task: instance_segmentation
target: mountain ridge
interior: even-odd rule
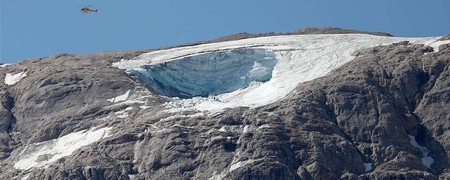
[[[215,179],[329,179],[414,178],[433,179],[449,177],[449,125],[450,115],[448,111],[450,94],[448,87],[450,55],[449,45],[441,45],[439,51],[431,47],[405,42],[377,46],[355,52],[355,59],[319,78],[298,84],[286,97],[273,103],[252,108],[246,107],[235,107],[211,114],[204,114],[198,111],[170,112],[164,111],[167,100],[159,95],[137,77],[111,65],[124,59],[134,59],[144,53],[142,51],[101,53],[78,56],[63,54],[22,62],[0,68],[0,79],[6,79],[6,72],[13,75],[24,72],[28,74],[10,86],[1,81],[0,132],[0,178],[69,179]],[[73,132],[87,137],[96,132],[106,132],[97,142],[77,148],[71,155],[54,160],[61,152],[56,149],[36,155],[32,162],[41,163],[45,169],[17,166],[17,159],[27,160],[20,152],[36,153],[31,147],[41,144],[50,144],[59,139],[70,138]],[[434,160],[429,168],[421,160],[429,156]],[[70,143],[61,146],[71,149]],[[20,147],[31,151],[19,151]],[[417,141],[413,146],[413,139]]]

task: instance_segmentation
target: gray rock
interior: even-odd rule
[[[229,35],[215,39],[211,40],[194,42],[193,43],[189,43],[177,46],[173,46],[169,47],[155,49],[157,50],[168,49],[178,47],[192,46],[202,44],[215,43],[220,42],[237,40],[253,38],[262,37],[272,36],[287,35],[295,35],[318,34],[367,34],[379,36],[394,36],[390,34],[382,32],[373,32],[344,29],[331,27],[317,28],[306,27],[292,32],[282,33],[274,33],[276,32],[265,33],[253,34],[245,32]]]
[[[430,48],[403,42],[387,46],[380,46],[356,52],[357,59],[337,69],[325,77],[301,84],[283,100],[258,108],[232,108],[216,114],[189,116],[200,112],[171,113],[162,111],[164,100],[136,78],[110,66],[114,62],[135,57],[143,52],[113,52],[78,56],[64,54],[26,61],[0,69],[0,79],[4,78],[4,72],[27,71],[30,75],[11,87],[0,82],[0,179],[20,178],[27,176],[33,179],[130,179],[130,175],[136,179],[360,179],[444,179],[450,177],[450,111],[450,49],[446,48],[432,54]],[[19,150],[27,145],[50,140],[94,127],[115,127],[110,131],[113,135],[81,148],[49,165],[45,168],[22,170],[15,169],[11,163]],[[129,91],[133,94],[146,93],[146,109],[141,109],[142,104],[133,101],[128,104],[114,103],[107,100],[122,95]],[[414,136],[419,145],[426,147],[434,161],[429,168],[422,163],[423,153],[411,145],[409,135]],[[340,29],[307,29],[297,32],[310,34],[316,32],[348,32]],[[41,162],[52,158],[52,154],[39,155]],[[126,114],[121,118],[110,118],[112,114]],[[369,164],[373,169],[366,170],[365,164]]]
[[[392,37],[394,35],[388,34],[390,33],[378,32],[371,32],[354,30],[337,28],[332,27],[316,28],[307,27],[294,32],[293,34],[368,34],[380,36],[388,36]]]
[[[450,40],[450,34],[449,34],[445,36],[444,36],[438,40],[444,41],[442,40]]]

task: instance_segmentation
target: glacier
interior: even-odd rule
[[[437,42],[439,37],[423,38],[411,38],[389,37],[360,34],[324,34],[320,35],[287,35],[255,38],[192,46],[174,48],[149,52],[132,59],[124,59],[111,65],[135,75],[145,82],[162,97],[167,97],[166,107],[173,112],[181,110],[220,111],[226,108],[239,107],[256,107],[275,102],[293,91],[298,84],[324,76],[335,69],[354,59],[353,55],[355,51],[380,45],[385,45],[405,41],[412,43],[429,45]]]
[[[132,68],[130,72],[138,76],[152,87],[159,94],[171,97],[190,98],[197,96],[207,97],[221,94],[247,88],[253,82],[267,82],[272,76],[272,72],[277,62],[273,52],[262,49],[243,48],[241,49],[235,49],[224,51],[211,52],[199,55],[181,58],[176,60],[149,66],[144,66],[140,68]]]
[[[145,53],[140,51],[128,56],[120,56],[105,60],[101,67],[112,65],[122,70],[107,68],[117,74],[133,83],[124,83],[119,90],[116,86],[103,86],[99,94],[112,88],[112,93],[94,97],[102,101],[97,107],[101,109],[92,122],[103,125],[83,130],[78,129],[71,133],[67,132],[50,140],[25,144],[14,150],[8,160],[10,167],[23,172],[20,176],[27,178],[33,168],[47,169],[53,164],[59,166],[75,152],[86,146],[91,146],[94,150],[97,142],[112,142],[108,138],[128,141],[127,147],[134,147],[133,164],[137,167],[140,162],[149,162],[143,158],[148,149],[146,143],[151,141],[150,147],[154,147],[156,138],[164,139],[172,134],[180,133],[201,132],[200,136],[207,134],[206,138],[222,143],[248,144],[244,137],[267,133],[278,133],[279,128],[274,122],[269,122],[270,118],[278,118],[292,101],[274,104],[284,106],[274,112],[265,110],[253,115],[254,110],[231,109],[231,115],[238,117],[247,116],[252,120],[251,124],[245,119],[238,123],[217,121],[214,126],[198,127],[194,123],[212,120],[215,121],[225,113],[209,114],[229,108],[242,107],[257,107],[278,101],[285,97],[289,100],[299,97],[305,92],[302,83],[322,77],[351,61],[365,60],[365,58],[357,58],[371,53],[354,53],[359,50],[381,45],[397,44],[394,49],[400,49],[407,43],[397,43],[405,40],[417,44],[424,44],[433,47],[435,52],[442,43],[436,40],[440,37],[422,38],[410,38],[384,37],[360,34],[339,34],[335,35],[297,35],[264,37],[158,50]],[[211,178],[223,179],[229,175],[262,162],[261,158],[246,157],[239,153],[246,151],[236,151],[235,155],[227,160],[229,164],[213,171]],[[6,66],[4,83],[11,89],[19,89],[27,83],[16,83],[25,80],[31,83],[37,71],[32,68],[13,69]],[[411,145],[422,152],[421,160],[424,166],[432,170],[431,165],[436,166],[440,163],[431,157],[431,150],[417,144],[414,136],[409,135]],[[376,160],[364,159],[358,162],[358,171],[371,173],[383,168],[379,163],[374,164]],[[145,170],[139,172],[129,171],[129,178],[140,178]],[[108,85],[118,79],[104,75],[113,81],[106,81]],[[422,65],[425,73],[425,65],[427,61],[423,60]],[[267,123],[259,120],[268,117]],[[150,136],[155,138],[147,141],[145,138]],[[117,60],[125,57],[134,57],[130,59]],[[16,106],[18,112],[22,112],[20,106]],[[136,138],[128,142],[130,135]],[[420,64],[423,59],[414,60]],[[381,47],[378,49],[386,49],[391,47]],[[309,164],[305,164],[303,168],[307,168]],[[428,47],[426,52],[431,52]],[[126,151],[132,152],[133,148]],[[341,151],[335,151],[337,155]],[[330,87],[336,85],[331,83]]]
[[[439,47],[440,45],[449,44],[450,42],[450,40],[444,40],[442,41],[437,41],[429,44],[429,46],[433,48],[434,52],[438,52],[439,51]]]

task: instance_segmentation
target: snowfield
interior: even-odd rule
[[[5,77],[4,82],[6,85],[10,85],[10,86],[15,84],[17,83],[25,77],[27,76],[27,73],[24,71],[16,74],[7,73]]]
[[[121,102],[127,100],[128,96],[129,98],[130,90],[129,90],[124,94],[110,99],[106,100],[113,103]]]
[[[161,95],[168,97],[169,101],[166,105],[170,111],[187,110],[195,110],[220,111],[225,108],[244,106],[249,107],[256,107],[268,104],[279,100],[292,91],[298,84],[324,76],[331,71],[354,59],[352,55],[356,50],[404,41],[420,44],[435,45],[439,37],[433,38],[409,38],[387,37],[359,34],[336,34],[332,35],[293,35],[266,37],[223,42],[155,51],[143,54],[135,58],[121,61],[113,64],[113,66],[119,68],[136,75],[149,84]]]
[[[408,135],[408,136],[410,140],[410,144],[414,147],[418,149],[422,152],[423,156],[423,158],[421,159],[423,166],[424,164],[427,168],[431,168],[432,163],[433,165],[434,159],[429,155],[430,151],[430,150],[423,146],[419,145],[415,139],[415,137],[411,135]]]
[[[95,127],[90,129],[72,133],[52,140],[37,143],[25,146],[14,150],[9,159],[14,162],[14,168],[18,169],[25,170],[35,167],[42,167],[50,164],[63,157],[71,155],[75,151],[82,147],[93,143],[101,139],[109,136],[108,134],[112,127],[108,127],[97,129]]]

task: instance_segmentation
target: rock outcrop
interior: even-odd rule
[[[379,46],[355,52],[356,59],[321,78],[300,84],[288,96],[277,102],[257,108],[231,108],[210,115],[195,111],[174,112],[164,111],[163,105],[166,101],[136,77],[110,65],[114,62],[139,56],[143,52],[121,52],[84,55],[72,55],[64,54],[33,60],[23,61],[13,65],[0,68],[0,79],[4,80],[6,72],[11,73],[27,72],[28,76],[14,85],[7,85],[1,80],[0,85],[0,179],[24,178],[37,179],[341,179],[446,179],[450,177],[450,46],[442,46],[438,52],[427,46],[402,42],[384,46]],[[56,143],[55,139],[72,136],[75,131],[88,138],[92,138],[97,129],[106,131],[93,144],[77,147],[71,155],[52,160],[60,151],[50,150],[45,154],[22,153],[43,144]],[[36,169],[17,165],[18,159],[34,158],[39,165]],[[62,144],[61,147],[72,148],[75,144]],[[110,131],[104,127],[113,127]]]

